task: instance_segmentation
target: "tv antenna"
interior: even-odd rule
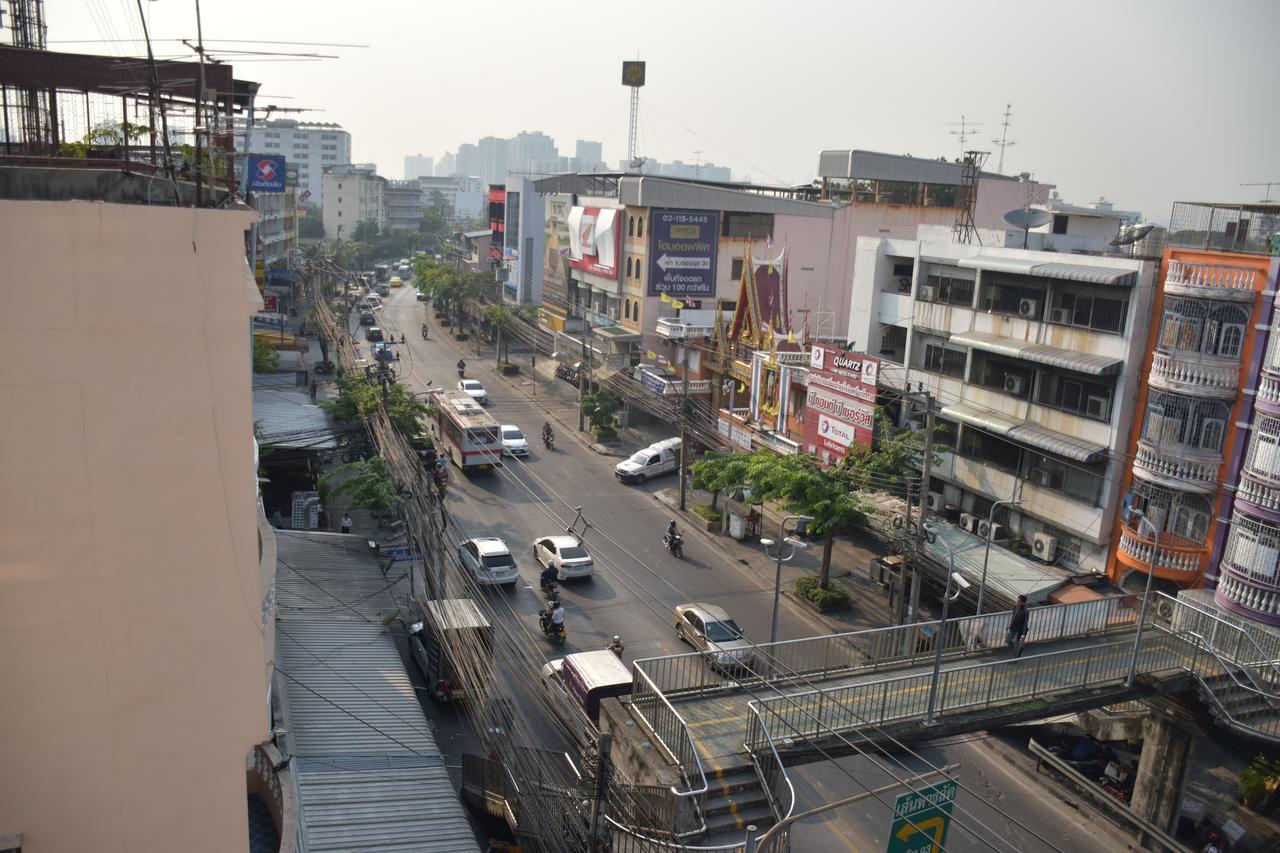
[[[1280,186],[1280,181],[1276,182],[1263,182],[1243,183],[1239,185],[1243,187],[1260,186],[1267,187],[1264,202],[1270,202],[1270,197],[1271,187]]]
[[[966,144],[970,137],[976,135],[977,131],[973,129],[980,126],[981,122],[968,122],[965,115],[962,114],[961,121],[948,123],[949,126],[955,127],[959,127],[959,130],[953,130],[948,132],[953,136],[957,138],[960,144],[962,155],[966,152]]]
[[[1003,164],[1006,147],[1015,145],[1016,141],[1008,139],[1008,130],[1011,124],[1010,119],[1012,114],[1011,109],[1011,103],[1007,103],[1001,124],[1002,130],[1001,138],[991,140],[992,144],[999,147],[999,155],[997,169],[997,173],[1004,175]]]

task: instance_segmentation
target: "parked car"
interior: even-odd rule
[[[500,430],[500,437],[505,455],[524,457],[528,455],[528,443],[526,437],[516,425],[501,425]]]
[[[427,302],[428,298],[425,292],[419,291],[416,295],[416,300],[420,302]]]
[[[623,483],[640,483],[659,475],[675,471],[679,463],[680,438],[673,438],[658,442],[634,454],[628,459],[615,466],[615,476]]]
[[[591,576],[594,571],[593,559],[579,539],[575,536],[562,534],[544,537],[536,540],[533,546],[534,557],[538,564],[545,568],[556,568],[559,580]]]
[[[480,404],[484,405],[488,402],[487,397],[487,393],[482,383],[473,379],[463,379],[457,383],[457,389],[466,393]]]
[[[379,342],[384,340],[383,330],[379,327],[375,326],[371,326],[366,332],[366,340],[370,342]]]
[[[519,579],[516,562],[505,542],[497,537],[478,537],[464,541],[459,547],[459,555],[463,564],[471,574],[476,583],[480,585],[503,585],[514,586]]]
[[[369,326],[376,325],[377,321],[375,314],[371,310],[361,311],[360,318],[360,324]]]
[[[743,636],[740,628],[723,608],[705,603],[687,603],[675,606],[675,628],[678,638],[688,643],[701,653],[712,668],[721,671],[750,669],[754,661],[754,651],[752,646]]]

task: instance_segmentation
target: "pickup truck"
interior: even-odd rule
[[[659,475],[675,471],[679,464],[680,438],[673,438],[657,442],[642,450],[638,451],[629,458],[615,466],[615,476],[625,484],[638,484]]]

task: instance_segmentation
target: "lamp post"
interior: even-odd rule
[[[1154,575],[1157,567],[1160,535],[1160,516],[1158,507],[1152,507],[1152,515],[1156,517],[1156,521],[1151,521],[1143,511],[1135,507],[1125,506],[1125,516],[1136,516],[1139,520],[1139,534],[1144,525],[1152,532],[1153,538],[1152,555],[1149,564],[1149,569],[1132,651],[1125,686],[1130,688],[1134,685],[1136,677],[1137,660],[1148,611]]]
[[[760,540],[768,556],[768,549],[777,544],[775,586],[771,623],[770,644],[777,641],[782,563],[791,560],[795,555],[796,550],[807,548],[807,544],[802,541],[785,535],[786,524],[790,521],[799,521],[804,522],[813,521],[812,517],[801,515],[787,515],[780,521],[777,541],[765,538]],[[783,544],[791,546],[791,550],[783,557]]]
[[[948,543],[942,542],[943,547],[947,550],[949,559],[949,569],[943,597],[943,608],[935,640],[935,655],[925,720],[925,725],[932,725],[935,721],[934,717],[940,671],[945,640],[945,632],[950,603],[969,587],[969,583],[955,571],[955,551]],[[927,525],[923,530],[931,544],[937,541],[935,529]],[[951,587],[953,580],[957,587],[955,594],[951,595]]]
[[[994,516],[996,508],[1000,506],[1020,506],[1023,501],[1016,499],[1008,499],[994,502],[989,510],[988,517],[988,524],[983,563],[976,608],[976,615],[981,616],[983,612],[983,605],[990,553],[993,536],[992,531],[994,524]]]

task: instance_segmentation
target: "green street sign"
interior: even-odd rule
[[[919,791],[900,795],[895,802],[894,817],[887,845],[887,853],[939,853],[945,843],[952,808],[958,789],[958,781],[948,780],[936,785],[919,789]]]

